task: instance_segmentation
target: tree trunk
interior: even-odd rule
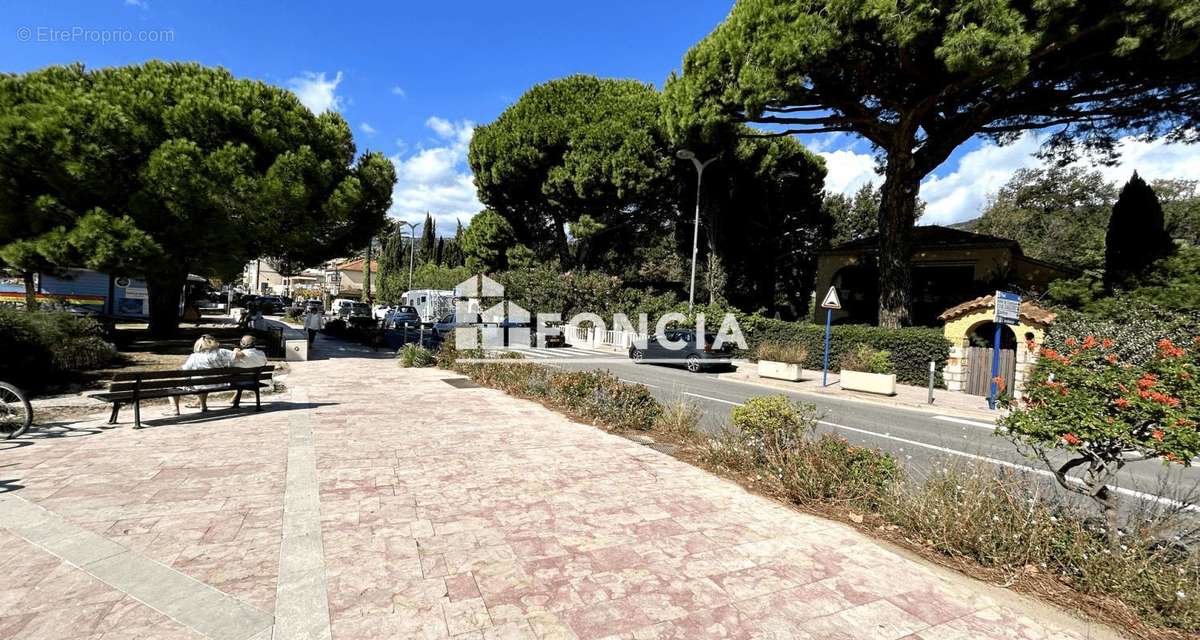
[[[180,320],[180,314],[179,303],[186,280],[185,276],[181,277],[156,278],[147,280],[149,312],[149,329],[151,334],[157,336],[171,336],[177,331]]]
[[[26,311],[34,311],[38,308],[37,295],[34,279],[34,272],[27,271],[22,273],[25,287],[25,305]]]
[[[881,191],[881,201],[879,211],[879,272],[880,278],[879,327],[897,328],[911,323],[911,261],[913,229],[915,222],[916,201],[921,176],[914,165],[912,156],[904,153],[891,153],[889,158]]]
[[[1118,501],[1116,494],[1109,490],[1107,486],[1103,486],[1096,493],[1094,498],[1099,504],[1104,514],[1107,540],[1110,546],[1114,548],[1118,546],[1120,538],[1119,531],[1119,524]]]

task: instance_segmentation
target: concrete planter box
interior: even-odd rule
[[[764,360],[759,360],[757,364],[757,373],[759,377],[791,381],[798,381],[802,379],[803,370],[800,364],[796,364]]]
[[[840,385],[845,390],[860,391],[885,395],[896,395],[896,374],[878,374],[846,370],[841,370],[840,375]]]

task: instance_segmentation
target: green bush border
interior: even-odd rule
[[[859,344],[865,344],[875,349],[888,352],[899,383],[924,386],[928,383],[928,362],[933,359],[936,367],[935,386],[945,388],[942,372],[950,355],[950,344],[940,328],[916,327],[889,329],[866,325],[836,325],[832,327],[830,342],[830,371],[839,371],[841,355],[849,351]],[[807,353],[803,366],[807,369],[821,370],[824,351],[824,326],[801,322],[789,322],[757,316],[747,316],[739,322],[747,341],[748,348],[744,355],[755,354],[759,345],[765,342],[795,342],[803,345]]]

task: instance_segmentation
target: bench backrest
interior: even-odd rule
[[[122,372],[115,373],[109,387],[110,392],[141,390],[150,390],[203,385],[244,384],[267,382],[271,381],[274,365],[253,368],[221,368],[190,370],[169,370]]]

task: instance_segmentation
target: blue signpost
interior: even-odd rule
[[[827,312],[824,342],[824,353],[822,387],[828,386],[829,354],[831,326],[832,310],[841,308],[840,302],[835,287],[831,286],[828,291],[821,305]]]
[[[992,410],[996,409],[999,390],[997,380],[1000,375],[1000,358],[1002,329],[1004,324],[1015,325],[1019,323],[1021,297],[1013,292],[996,291],[994,302],[995,315],[994,317],[995,331],[994,335],[991,378],[989,398],[989,406]]]

